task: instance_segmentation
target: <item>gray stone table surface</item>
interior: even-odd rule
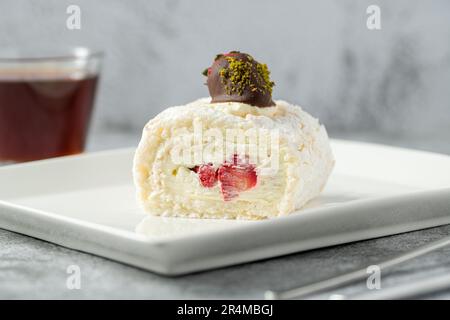
[[[0,299],[20,299],[24,298],[39,299],[49,298],[72,299],[117,299],[121,298],[138,299],[184,298],[191,299],[201,298],[224,299],[261,299],[266,289],[285,289],[319,280],[373,264],[390,257],[450,234],[450,225],[424,230],[316,250],[184,276],[176,277],[165,277],[96,256],[64,248],[54,244],[0,229]],[[392,269],[388,272],[382,274],[382,288],[412,281],[432,275],[449,273],[450,269],[450,247],[433,252]],[[137,134],[95,134],[90,141],[89,150],[95,150],[136,145]],[[360,136],[362,140],[387,141],[393,144],[450,153],[448,142],[435,139],[419,141],[376,139]],[[77,290],[67,290],[67,269],[68,265],[79,265],[81,272],[81,288]],[[327,299],[331,293],[350,294],[366,292],[365,280],[314,297]],[[450,289],[421,298],[450,299]]]

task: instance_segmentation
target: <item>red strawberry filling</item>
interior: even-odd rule
[[[199,176],[200,182],[203,186],[208,188],[212,187],[216,184],[217,180],[217,170],[213,168],[212,164],[205,164],[207,165],[202,165],[198,167],[197,172]]]
[[[233,200],[231,199],[238,197],[240,192],[245,191],[254,187],[257,181],[257,177],[255,169],[253,165],[245,164],[246,165],[240,164],[237,165],[233,164],[224,164],[219,168],[218,173],[218,179],[220,182],[221,191],[225,201]]]
[[[205,187],[213,187],[218,180],[220,184],[220,189],[222,193],[224,201],[229,201],[239,196],[239,193],[251,189],[256,185],[257,177],[255,166],[247,161],[241,161],[237,155],[234,155],[232,162],[226,162],[216,169],[210,164],[202,165],[194,167],[192,170],[196,172],[199,176],[200,183]]]

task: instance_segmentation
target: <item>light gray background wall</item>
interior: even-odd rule
[[[301,105],[324,122],[332,136],[343,136],[358,139],[391,142],[407,138],[408,145],[415,145],[413,141],[423,141],[420,147],[427,149],[427,139],[440,142],[440,149],[450,152],[450,68],[450,1],[443,0],[347,1],[277,1],[259,0],[249,1],[235,0],[151,1],[87,0],[55,1],[0,0],[0,54],[5,48],[30,47],[56,48],[77,45],[83,45],[103,49],[107,53],[92,131],[94,137],[98,134],[108,132],[132,134],[137,136],[147,119],[169,106],[187,102],[208,94],[201,71],[208,66],[216,53],[236,49],[248,52],[269,65],[276,83],[275,96]],[[374,3],[381,7],[382,31],[369,31],[366,27],[366,7]],[[66,30],[66,9],[69,4],[78,4],[82,11],[82,30]]]

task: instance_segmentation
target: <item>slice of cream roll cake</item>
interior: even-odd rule
[[[261,219],[286,215],[294,212],[320,193],[325,185],[334,165],[334,161],[325,127],[316,119],[297,106],[281,100],[272,101],[272,90],[274,83],[270,81],[268,68],[247,54],[234,51],[216,57],[211,67],[204,71],[211,98],[204,98],[185,105],[168,108],[147,123],[135,154],[133,170],[138,200],[146,212],[155,215],[200,218]]]

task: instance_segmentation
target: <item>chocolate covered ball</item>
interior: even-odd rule
[[[272,99],[272,89],[274,85],[269,76],[270,74],[266,64],[259,63],[253,57],[248,54],[236,51],[232,51],[228,53],[217,55],[211,67],[204,71],[204,75],[207,76],[207,84],[211,98],[211,103],[224,102],[239,102],[248,104],[259,107],[267,107],[276,105]]]

